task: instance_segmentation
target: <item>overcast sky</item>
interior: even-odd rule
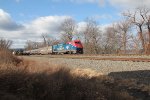
[[[13,40],[13,48],[23,48],[27,40],[37,41],[41,41],[41,37],[40,37],[42,33],[46,33],[50,36],[57,37],[58,39],[60,33],[58,29],[58,28],[65,18],[67,18],[71,17],[76,20],[78,24],[82,26],[83,25],[83,21],[88,17],[94,17],[101,25],[105,26],[114,22],[120,19],[120,15],[119,15],[122,11],[130,9],[133,9],[139,6],[149,6],[150,2],[150,0],[0,0],[0,37]]]

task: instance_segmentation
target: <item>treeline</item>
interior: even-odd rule
[[[72,40],[73,39],[80,39],[83,43],[84,49],[84,53],[87,54],[117,54],[119,53],[124,54],[128,54],[132,53],[137,54],[142,54],[146,53],[146,54],[150,53],[150,9],[143,7],[139,7],[132,11],[126,11],[122,13],[122,19],[103,28],[103,26],[98,23],[98,21],[93,18],[87,18],[84,22],[84,26],[81,28],[76,22],[73,18],[68,18],[64,20],[59,29],[61,30],[60,40],[58,40],[48,36],[47,34],[42,34],[43,42],[39,43],[38,42],[28,41],[26,47],[28,49],[38,48],[41,47],[59,43],[62,42],[67,42]]]

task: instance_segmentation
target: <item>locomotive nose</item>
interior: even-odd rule
[[[75,41],[75,46],[78,48],[83,48],[83,47],[80,41]]]

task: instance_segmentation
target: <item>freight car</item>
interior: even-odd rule
[[[65,43],[61,43],[56,45],[49,46],[37,49],[32,50],[24,51],[24,55],[37,55],[41,54],[39,55],[48,54],[83,54],[83,48],[82,44],[80,40],[76,40],[69,42]]]

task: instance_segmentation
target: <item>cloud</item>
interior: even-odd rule
[[[69,2],[83,4],[85,3],[98,4],[101,6],[105,6],[107,2],[108,3],[112,5],[112,6],[124,8],[136,8],[140,6],[145,6],[150,7],[149,4],[150,4],[150,0],[143,0],[145,1],[141,0],[51,0],[54,2]]]
[[[140,6],[145,6],[150,8],[149,3],[150,5],[150,0],[50,0],[53,2],[59,2],[57,3],[64,2],[70,2],[80,4],[90,3],[91,4],[97,4],[101,6],[106,6],[106,4],[110,4],[115,7],[117,7],[121,8],[119,7],[124,8],[136,8]]]
[[[94,4],[99,4],[101,6],[106,6],[106,2],[108,5],[108,3],[115,7],[128,8],[135,8],[141,6],[145,6],[150,7],[149,4],[150,4],[150,0],[143,0],[145,1],[141,0],[51,0],[54,2],[69,2],[81,4],[87,3]]]
[[[26,27],[26,32],[29,33],[31,32],[39,34],[44,33],[53,34],[57,34],[59,32],[59,28],[58,28],[60,25],[62,21],[65,21],[63,20],[67,18],[70,16],[46,16],[44,17],[40,17],[30,22],[25,25]]]
[[[2,30],[13,31],[23,28],[23,26],[19,24],[18,24],[12,20],[10,15],[2,10],[1,8],[0,10],[0,29]]]
[[[109,0],[109,3],[114,6],[117,7],[130,8],[135,8],[140,6],[144,6],[149,7],[150,1],[150,0],[143,0],[145,1],[141,0]]]
[[[59,28],[62,21],[63,23],[64,19],[71,17],[69,16],[48,16],[40,17],[28,22],[22,24],[18,24],[18,23],[12,20],[12,18],[9,13],[5,12],[4,10],[0,9],[0,38],[4,38],[15,41],[14,42],[13,47],[24,47],[25,43],[25,41],[29,40],[36,41],[41,41],[41,35],[42,33],[46,33],[51,36],[58,38],[58,35],[60,32]]]
[[[86,27],[86,22],[82,21],[84,22],[80,22],[77,24],[78,28],[77,26],[77,30],[79,33],[83,33]]]

